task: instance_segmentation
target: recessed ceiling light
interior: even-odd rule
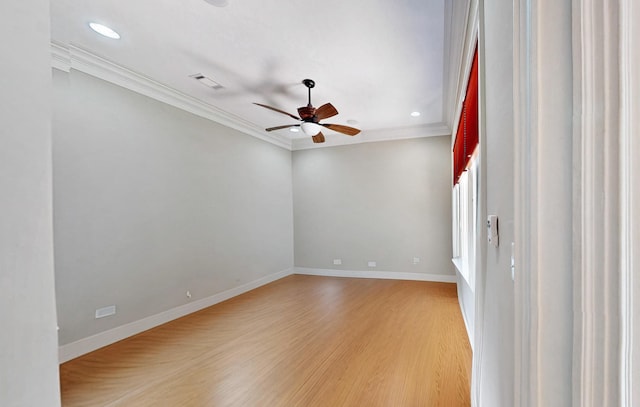
[[[291,132],[299,132],[299,128],[297,127],[292,127],[288,130]]]
[[[420,116],[420,112],[416,111],[412,112],[411,115],[412,117],[416,117]]]
[[[208,3],[214,6],[219,7],[225,7],[228,5],[228,1],[226,0],[204,0]]]
[[[98,23],[92,22],[89,25],[91,29],[100,34],[109,38],[116,39],[120,39],[120,35],[115,31],[109,27],[106,26]]]

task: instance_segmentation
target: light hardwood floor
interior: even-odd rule
[[[294,275],[70,361],[60,367],[63,406],[177,406],[320,407],[358,406],[412,407],[425,406],[460,407],[470,405],[471,352],[457,300],[455,284],[405,281],[340,278]]]

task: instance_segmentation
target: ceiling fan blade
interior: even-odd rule
[[[254,104],[271,110],[284,114],[292,118],[297,120],[301,120],[300,118],[294,115],[279,109],[266,105],[254,102]]]
[[[318,123],[321,125],[334,131],[342,133],[350,136],[354,136],[361,132],[360,131],[360,130],[352,127],[336,124],[328,124]]]
[[[336,108],[330,103],[327,103],[317,108],[315,114],[317,118],[317,120],[322,120],[326,118],[332,117],[338,114],[338,112]]]
[[[321,143],[325,142],[325,138],[323,134],[320,131],[317,135],[313,136],[312,137],[313,142],[316,143]]]
[[[300,127],[300,124],[293,124],[291,125],[284,125],[280,126],[272,127],[265,129],[267,132],[271,131],[288,128],[295,127]]]

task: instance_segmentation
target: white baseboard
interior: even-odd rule
[[[211,306],[282,278],[294,273],[294,269],[290,268],[261,278],[242,285],[208,297],[182,305],[160,313],[99,333],[59,347],[59,363],[62,363],[105,346],[189,314]]]
[[[401,272],[379,271],[369,271],[325,269],[298,267],[294,267],[294,274],[339,277],[362,278],[384,279],[405,280],[424,281],[437,282],[456,283],[456,275],[450,275],[431,274],[421,273]]]
[[[214,295],[176,307],[171,309],[91,336],[59,347],[59,363],[63,363],[80,356],[173,320],[216,304],[254,289],[292,274],[341,277],[387,279],[424,281],[456,283],[455,275],[447,275],[416,273],[380,271],[364,271],[323,269],[296,267],[278,272]]]
[[[464,323],[469,341],[472,351],[474,350],[474,339],[473,332],[471,331],[466,311],[463,306],[462,300],[461,300],[459,296],[459,304]]]
[[[458,269],[456,273],[458,281],[458,301],[461,312],[471,347],[473,352],[474,348],[474,334],[471,328],[468,312],[468,305],[465,301],[469,299],[465,297],[463,291],[465,286],[473,293],[474,307],[474,313],[475,311],[475,293],[472,292],[465,278]]]

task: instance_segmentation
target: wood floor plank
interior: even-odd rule
[[[358,279],[293,275],[214,306],[65,363],[60,368],[63,406],[280,406],[284,407],[369,406],[469,406],[471,353],[453,284],[406,281]]]

